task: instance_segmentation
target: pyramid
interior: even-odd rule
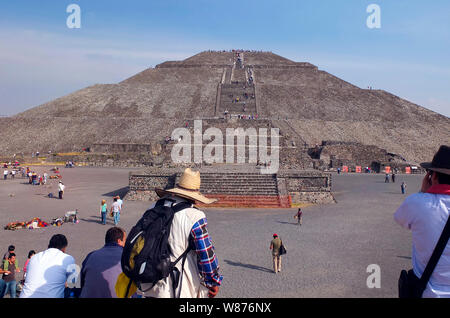
[[[15,153],[30,153],[38,150],[42,153],[72,152],[87,148],[95,149],[99,145],[149,145],[155,150],[173,130],[197,119],[203,119],[206,123],[234,127],[240,126],[241,122],[229,121],[222,124],[218,123],[226,114],[230,117],[244,115],[253,118],[252,126],[279,128],[283,137],[282,146],[286,164],[293,163],[296,157],[302,160],[313,159],[311,148],[325,146],[324,141],[349,145],[361,145],[362,149],[369,146],[386,155],[413,164],[428,160],[441,144],[449,143],[450,137],[450,119],[385,91],[360,88],[330,74],[309,63],[295,62],[270,52],[248,51],[205,51],[181,61],[168,61],[143,71],[117,84],[99,84],[88,87],[7,118],[0,118],[2,137],[0,141],[0,154],[7,157]],[[236,101],[238,94],[242,99]]]

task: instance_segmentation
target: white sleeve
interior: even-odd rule
[[[404,228],[411,230],[411,227],[415,219],[415,215],[414,210],[415,212],[414,204],[411,203],[412,196],[411,196],[406,199],[396,211],[394,215],[394,220],[400,225]]]

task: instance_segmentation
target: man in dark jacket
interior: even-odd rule
[[[82,264],[82,267],[80,275],[81,281],[81,291],[80,298],[116,298],[115,286],[118,276],[122,272],[121,263],[122,250],[126,240],[126,234],[124,230],[118,227],[112,227],[107,232],[105,238],[105,243],[104,247],[88,254]]]

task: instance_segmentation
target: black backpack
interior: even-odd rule
[[[169,261],[171,252],[168,242],[172,221],[175,213],[184,209],[192,207],[192,203],[183,202],[173,205],[175,201],[168,199],[161,199],[156,203],[155,207],[146,211],[143,216],[131,230],[127,237],[123,251],[121,261],[122,272],[130,279],[130,283],[125,294],[127,295],[131,282],[135,282],[141,291],[141,283],[149,283],[153,285],[143,292],[150,290],[159,281],[171,275],[174,294],[180,279],[180,271],[174,266],[182,259],[182,268],[184,268],[184,263],[188,253],[193,249],[193,243],[192,236],[190,236],[189,245],[185,252],[177,259],[173,262]],[[131,255],[136,244],[140,244],[142,248],[137,254]],[[165,201],[171,203],[171,206],[165,205]],[[134,266],[130,265],[130,261],[134,261]]]

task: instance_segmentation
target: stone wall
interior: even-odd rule
[[[314,148],[309,149],[309,154],[314,158],[322,160],[326,168],[336,169],[338,167],[346,166],[355,168],[356,166],[369,167],[376,171],[382,166],[389,166],[401,169],[410,165],[403,157],[393,153],[390,153],[386,150],[373,145],[366,145],[355,142],[329,141],[323,141],[321,145],[318,145]]]
[[[280,180],[284,180],[286,190],[291,198],[292,204],[304,203],[323,204],[334,203],[336,202],[331,191],[331,186],[332,182],[330,173],[324,173],[312,171],[308,171],[294,172],[291,171],[287,172],[280,172],[277,177]]]
[[[278,195],[281,199],[288,198],[289,204],[307,203],[322,204],[334,203],[335,200],[331,192],[331,174],[312,171],[284,171],[277,174]],[[155,173],[154,169],[149,173],[135,172],[130,172],[129,181],[129,191],[125,198],[127,200],[135,200],[152,201],[158,198],[153,189],[158,188],[166,189],[175,187],[177,178],[181,174],[173,169],[161,169],[159,173]]]
[[[137,174],[130,172],[129,179],[129,191],[124,199],[128,200],[151,201],[155,201],[158,197],[153,189],[158,188],[165,189],[174,187],[176,178],[176,174],[171,173],[151,174],[145,175]]]
[[[91,146],[91,151],[97,153],[130,153],[128,152],[135,153],[160,153],[162,149],[161,144],[157,143],[142,144],[134,143],[96,143]]]

